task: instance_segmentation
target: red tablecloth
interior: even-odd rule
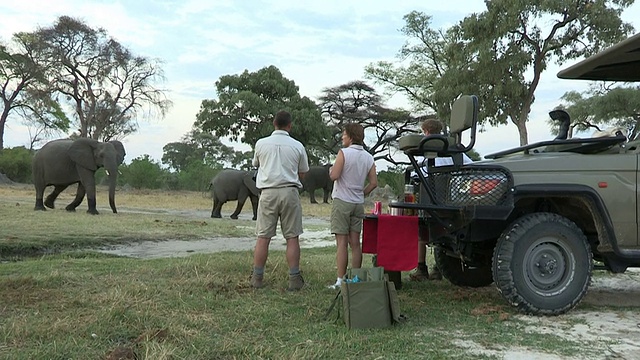
[[[409,271],[417,267],[418,255],[418,216],[404,216],[378,215],[378,218],[365,218],[363,228],[363,238],[362,249],[363,253],[377,254],[377,266],[381,266],[388,271]]]

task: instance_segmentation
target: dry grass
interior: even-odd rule
[[[177,191],[136,189],[124,190],[119,189],[116,193],[116,204],[118,209],[129,210],[145,209],[191,211],[206,211],[211,212],[212,206],[212,200],[208,193],[189,191]],[[26,206],[32,206],[35,202],[35,191],[32,185],[21,184],[13,185],[0,185],[0,202],[15,203]],[[329,218],[331,210],[331,204],[310,204],[306,194],[301,197],[301,202],[303,206],[303,216]],[[75,195],[76,186],[71,186],[60,194],[56,202],[57,207],[62,207],[72,201]],[[99,187],[96,193],[98,208],[108,208],[107,187]],[[227,216],[232,213],[237,205],[237,201],[230,201],[225,204],[222,209],[223,216]],[[242,214],[251,214],[251,204],[248,199],[242,210]],[[50,187],[45,190],[45,196],[54,188]],[[86,208],[86,201],[78,209]]]

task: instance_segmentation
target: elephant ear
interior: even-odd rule
[[[69,158],[77,164],[92,171],[96,171],[98,168],[94,158],[94,151],[98,145],[98,141],[94,139],[84,138],[79,138],[74,141],[68,151]]]
[[[260,192],[260,191],[256,186],[256,182],[253,176],[253,173],[249,172],[243,176],[243,182],[244,184],[254,196],[259,196]]]
[[[120,141],[114,140],[112,140],[108,142],[113,145],[115,149],[117,154],[116,158],[117,164],[118,165],[122,164],[126,155],[126,152],[123,145]]]

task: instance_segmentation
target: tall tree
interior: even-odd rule
[[[274,66],[268,66],[253,73],[246,70],[241,75],[224,75],[215,84],[218,98],[203,100],[195,121],[194,126],[204,132],[209,132],[218,137],[229,137],[234,141],[240,141],[254,147],[257,140],[262,137],[267,136],[273,131],[272,119],[279,110],[287,110],[292,114],[294,123],[291,135],[305,145],[312,163],[318,163],[329,158],[330,153],[326,148],[326,143],[331,135],[329,129],[324,123],[316,104],[309,98],[301,96],[297,85],[283,76],[279,69]]]
[[[395,165],[406,163],[398,160],[394,157],[395,150],[394,145],[398,138],[407,133],[415,133],[417,128],[417,120],[406,111],[386,108],[382,103],[382,98],[373,87],[361,81],[354,81],[331,88],[325,88],[319,99],[322,115],[332,131],[332,135],[326,146],[335,154],[341,146],[341,133],[346,123],[360,123],[365,129],[365,144],[369,152],[373,155],[375,160],[385,160]]]
[[[67,131],[69,126],[69,120],[61,110],[59,104],[52,100],[45,74],[48,64],[35,58],[34,37],[29,34],[19,33],[14,35],[9,46],[0,44],[0,98],[2,105],[0,116],[0,151],[4,146],[4,132],[9,116],[13,114],[23,118],[25,122],[37,129],[32,138],[31,144],[39,140],[40,134],[52,131]]]
[[[527,122],[539,82],[550,61],[554,60],[558,63],[592,54],[611,44],[621,40],[633,30],[632,26],[620,18],[622,11],[632,4],[634,0],[546,0],[534,2],[523,0],[485,0],[487,11],[466,17],[461,24],[466,39],[470,41],[469,48],[477,54],[477,63],[474,69],[475,81],[483,86],[479,93],[488,120],[493,124],[511,122],[518,128],[521,146],[528,143]]]
[[[416,113],[436,114],[444,122],[448,125],[452,103],[461,95],[466,94],[477,93],[477,83],[470,74],[475,60],[474,55],[468,48],[462,37],[460,26],[455,25],[447,30],[431,28],[432,17],[416,10],[404,16],[405,24],[401,31],[407,38],[406,42],[397,54],[397,63],[383,61],[372,64],[365,68],[365,73],[367,77],[386,87],[392,93],[399,92],[406,95]]]
[[[124,136],[137,130],[137,120],[158,116],[164,116],[172,103],[166,98],[164,90],[157,88],[155,84],[163,80],[163,74],[159,61],[136,55],[108,35],[103,28],[94,29],[81,21],[67,16],[60,16],[52,26],[38,29],[34,34],[39,39],[39,60],[48,59],[53,62],[46,75],[60,102],[66,105],[73,110],[79,136],[105,140]]]

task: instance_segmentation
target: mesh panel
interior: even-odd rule
[[[510,173],[506,169],[500,168],[463,168],[457,170],[430,172],[427,178],[427,186],[435,197],[435,205],[456,206],[476,205],[487,206],[496,206],[509,205],[512,201],[511,192],[510,190],[513,186],[513,180]],[[420,199],[420,203],[427,203],[431,202],[428,195],[422,188]]]

